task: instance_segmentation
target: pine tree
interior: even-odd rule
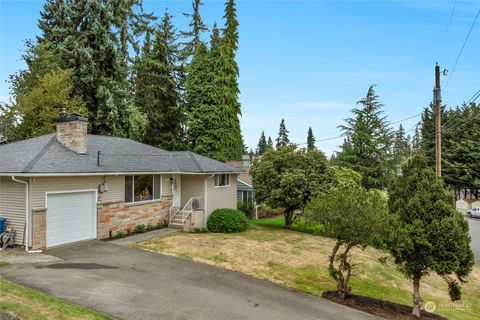
[[[453,194],[444,185],[442,179],[436,177],[434,172],[423,155],[417,154],[402,167],[402,175],[394,178],[389,187],[389,203],[390,211],[395,217],[395,232],[390,242],[390,251],[400,271],[409,279],[413,280],[413,313],[416,317],[420,317],[420,310],[422,302],[420,294],[420,282],[423,277],[435,272],[447,281],[451,300],[459,300],[461,296],[460,286],[457,281],[464,282],[466,277],[471,271],[474,264],[473,253],[470,247],[470,238],[468,228],[468,222],[455,210]]]
[[[259,155],[263,155],[267,149],[267,144],[266,139],[264,133],[264,131],[262,131],[257,147],[256,154]]]
[[[190,29],[189,31],[181,31],[181,37],[191,39],[187,42],[182,43],[183,47],[181,54],[181,58],[185,61],[190,57],[193,57],[195,50],[201,42],[201,33],[209,30],[203,21],[202,21],[199,10],[203,3],[201,0],[192,0],[192,8],[193,10],[191,14],[187,13],[183,14],[190,19],[189,25]]]
[[[395,137],[393,147],[393,151],[394,155],[397,165],[398,165],[405,159],[410,156],[410,146],[409,139],[406,135],[405,131],[402,125],[403,124],[400,124],[398,129],[395,134]]]
[[[269,135],[267,142],[267,148],[265,149],[269,150],[273,150],[274,149],[273,142],[270,136]]]
[[[118,30],[118,36],[121,47],[121,51],[125,64],[128,64],[130,59],[129,50],[129,45],[137,55],[139,51],[138,37],[153,31],[151,24],[156,18],[152,13],[145,13],[143,10],[143,0],[119,0],[117,1],[113,1],[113,6],[115,21],[115,26]]]
[[[63,42],[66,32],[73,26],[71,22],[68,18],[68,6],[71,2],[71,0],[47,0],[43,6],[38,22],[38,26],[41,31],[42,35],[37,37],[37,41],[54,47]]]
[[[316,149],[315,143],[315,139],[312,128],[310,127],[309,127],[307,135],[307,151],[312,151]]]
[[[415,131],[411,141],[412,141],[411,146],[411,153],[414,154],[419,153],[421,148],[420,145],[421,138],[420,135],[419,127],[418,123],[415,127]]]
[[[276,140],[276,146],[277,150],[278,148],[286,146],[290,144],[290,139],[289,141],[288,135],[289,131],[286,128],[284,119],[282,118],[279,128],[279,132],[278,137]]]
[[[178,61],[178,47],[176,43],[177,37],[175,30],[172,24],[172,16],[166,11],[157,30],[152,45],[148,32],[145,39],[142,54],[135,63],[136,75],[135,83],[136,87],[135,102],[141,109],[148,121],[148,134],[143,137],[143,142],[168,150],[175,150],[184,149],[183,136],[184,113],[182,109],[179,86],[174,75]]]
[[[337,154],[335,162],[338,164],[349,168],[360,173],[363,178],[363,185],[368,188],[384,188],[395,167],[391,151],[393,137],[387,121],[383,114],[382,107],[384,106],[379,102],[373,86],[371,86],[368,91],[366,97],[358,102],[360,108],[352,109],[353,117],[346,119],[346,125],[339,126],[345,137],[341,152]]]
[[[128,71],[122,57],[118,40],[114,32],[115,22],[113,2],[105,0],[101,1],[78,0],[73,2],[68,2],[65,10],[68,14],[69,27],[62,32],[63,41],[54,47],[60,54],[66,68],[73,68],[73,95],[82,99],[88,108],[91,132],[97,134],[123,136],[139,139],[147,122],[133,104],[132,97],[128,81]]]
[[[236,60],[236,52],[238,48],[238,21],[237,21],[235,4],[234,0],[228,0],[225,5],[225,15],[224,13],[225,24],[220,41],[220,56],[216,56],[218,66],[217,69],[219,72],[217,78],[217,84],[222,87],[223,96],[224,100],[223,104],[227,111],[227,118],[225,119],[230,129],[227,140],[225,139],[228,156],[232,159],[237,159],[241,157],[242,153],[242,137],[239,116],[241,116],[241,105],[238,96],[240,92],[238,83],[239,69]]]

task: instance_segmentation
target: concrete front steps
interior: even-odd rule
[[[183,229],[184,225],[188,222],[189,222],[191,217],[189,216],[185,221],[185,223],[182,223],[182,215],[180,211],[172,218],[168,226],[170,228]]]

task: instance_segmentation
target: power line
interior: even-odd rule
[[[480,9],[479,9],[472,24],[466,37],[464,41],[460,51],[457,57],[453,67],[452,69],[445,85],[445,89],[447,87],[452,76],[465,47],[471,33],[480,14]]]
[[[315,143],[317,142],[321,142],[333,140],[342,138],[345,136],[343,135],[344,134],[332,137],[324,138],[316,140],[315,139]],[[392,122],[389,123],[390,125],[402,122],[421,116],[421,114],[416,114],[416,115],[405,118]],[[303,143],[297,143],[296,145],[300,146],[301,145],[306,145],[307,143],[305,142]]]
[[[456,7],[457,1],[455,0],[454,3],[450,16],[448,24],[445,32],[443,38],[439,51],[438,51],[436,60],[438,61],[438,59],[440,56],[443,50],[444,46],[449,30],[452,20],[454,12]]]

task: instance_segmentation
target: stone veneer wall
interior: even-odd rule
[[[139,204],[125,203],[119,203],[97,204],[97,239],[104,239],[109,238],[111,230],[113,236],[117,230],[133,229],[136,225],[144,224],[146,226],[149,224],[155,226],[160,223],[161,224],[168,220],[168,210],[171,205],[172,197],[163,197],[162,200]],[[46,249],[46,209],[32,210],[32,249],[36,250],[40,249],[42,250]]]
[[[113,237],[117,231],[121,230],[125,231],[128,229],[132,230],[135,226],[143,224],[146,226],[150,224],[154,226],[161,224],[168,220],[168,210],[171,205],[172,199],[171,197],[163,197],[162,200],[140,204],[138,203],[119,203],[99,204],[97,207],[97,235],[98,239],[110,238],[110,232]]]
[[[32,234],[31,245],[33,250],[44,249],[46,248],[46,209],[42,209],[38,210],[32,210]]]

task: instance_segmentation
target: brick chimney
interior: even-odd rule
[[[69,149],[77,153],[82,154],[87,154],[87,133],[88,119],[81,115],[77,114],[73,114],[67,115],[63,109],[60,117],[57,121],[56,140]]]

